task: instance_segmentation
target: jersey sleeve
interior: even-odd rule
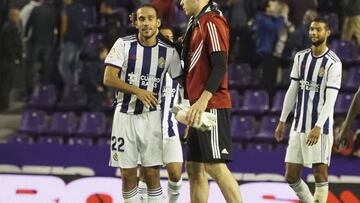
[[[299,65],[299,59],[300,55],[297,53],[294,58],[294,60],[291,72],[290,77],[292,80],[299,81],[300,79],[300,77],[299,72],[300,74]]]
[[[180,59],[178,52],[174,49],[173,52],[169,65],[169,67],[168,72],[171,78],[174,79],[179,77],[183,75],[183,71]]]
[[[227,52],[229,47],[229,32],[228,27],[226,23],[221,17],[217,16],[216,16],[212,18],[207,22],[206,21],[204,32],[206,36],[206,42],[208,49],[209,54],[213,52],[224,51],[222,52]]]
[[[342,64],[339,60],[339,62],[334,63],[334,65],[330,67],[327,74],[328,74],[327,80],[326,83],[326,88],[331,88],[339,90],[341,86],[342,68]]]
[[[124,49],[124,42],[120,37],[115,43],[111,49],[105,60],[105,65],[110,65],[122,69],[120,68],[125,68],[123,65],[125,60]]]

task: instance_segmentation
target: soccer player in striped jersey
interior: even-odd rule
[[[163,148],[163,161],[166,166],[168,174],[168,203],[176,203],[179,197],[182,184],[182,166],[183,160],[181,143],[180,141],[177,121],[174,116],[170,111],[172,107],[180,102],[181,97],[179,98],[180,89],[179,85],[177,81],[172,79],[169,74],[166,74],[162,91],[161,103],[162,119]],[[139,194],[142,202],[147,202],[147,188],[146,186],[143,167],[141,167],[138,188],[139,186]],[[174,41],[174,37],[172,29],[169,27],[161,27],[159,37],[165,37],[172,42]]]
[[[137,187],[137,166],[139,156],[143,167],[145,167],[145,178],[148,189],[148,202],[161,202],[162,191],[160,186],[159,167],[163,164],[162,151],[163,139],[161,130],[161,109],[160,105],[161,97],[161,88],[164,83],[166,72],[173,78],[181,77],[182,71],[179,56],[174,47],[170,46],[158,39],[158,29],[161,23],[158,17],[156,8],[153,5],[147,4],[140,7],[137,11],[137,24],[138,34],[118,39],[105,60],[106,67],[104,77],[104,84],[117,90],[116,100],[117,104],[114,115],[111,139],[111,152],[110,165],[114,167],[120,167],[122,179],[122,189],[125,202],[140,202]]]
[[[275,137],[277,141],[282,141],[284,133],[286,120],[295,104],[294,119],[292,125],[285,159],[286,165],[286,169],[285,178],[302,202],[309,203],[317,202],[320,203],[325,203],[328,195],[328,169],[333,141],[333,115],[335,102],[341,85],[342,63],[335,53],[327,47],[326,43],[330,33],[329,24],[324,20],[319,18],[312,21],[310,25],[309,34],[312,44],[311,48],[300,51],[295,55],[291,75],[291,83],[286,94],[282,111],[279,123],[275,131]],[[308,187],[301,178],[301,173],[304,166],[312,168],[315,179],[315,192],[313,197]]]

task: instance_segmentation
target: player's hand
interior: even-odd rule
[[[186,120],[188,121],[190,126],[195,126],[193,125],[199,122],[200,122],[201,117],[203,112],[206,110],[208,102],[209,101],[200,97],[190,108],[186,116]]]
[[[311,131],[308,136],[307,139],[306,143],[308,146],[312,146],[316,144],[317,143],[321,133],[321,128],[317,126],[315,126]]]
[[[156,97],[157,94],[154,93],[146,90],[140,89],[138,89],[136,93],[137,98],[142,101],[143,104],[148,108],[152,107],[153,108],[157,106],[158,105],[158,101]]]
[[[347,146],[348,144],[348,139],[349,129],[350,128],[346,127],[343,123],[335,139],[335,143],[339,148],[343,148]]]
[[[285,128],[286,126],[285,122],[282,122],[280,121],[277,126],[275,130],[275,136],[274,136],[277,142],[279,142],[283,140]]]

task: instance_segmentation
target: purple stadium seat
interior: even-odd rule
[[[256,133],[256,122],[254,117],[252,116],[233,116],[231,120],[231,134],[234,141],[247,141],[254,137]]]
[[[349,63],[356,59],[356,46],[354,42],[350,41],[348,41],[334,40],[331,45],[332,49],[343,62],[348,63]]]
[[[234,109],[239,108],[240,104],[240,99],[239,94],[237,90],[230,90],[229,93],[230,91],[230,95],[232,104],[232,108]]]
[[[276,113],[277,114],[281,113],[284,100],[284,99],[286,92],[287,91],[282,90],[278,90],[280,91],[277,91],[275,95],[273,100],[273,104],[270,110],[272,113]]]
[[[69,135],[75,132],[77,125],[77,119],[75,113],[71,112],[55,112],[52,117],[52,122],[50,127],[47,133],[51,135]]]
[[[52,145],[62,145],[63,143],[63,139],[60,137],[54,137],[44,136],[40,136],[37,140],[36,144]]]
[[[358,89],[360,85],[360,67],[351,67],[348,73],[347,79],[345,84],[344,87],[345,89],[352,90],[354,91]]]
[[[68,145],[77,145],[88,146],[92,146],[93,142],[91,138],[72,138],[74,137],[68,139]]]
[[[46,117],[46,115],[44,111],[36,111],[30,110],[23,113],[19,130],[20,132],[29,134],[34,135],[39,135],[45,132],[47,128]]]
[[[242,105],[240,109],[240,113],[251,114],[262,114],[266,112],[269,108],[269,96],[266,90],[246,90],[244,96],[243,104]]]
[[[81,116],[79,127],[76,133],[77,135],[84,136],[100,136],[104,134],[105,133],[106,125],[106,118],[103,112],[83,112]]]
[[[32,137],[25,134],[14,134],[10,136],[7,139],[6,143],[11,144],[32,144],[34,141]]]
[[[251,66],[248,64],[244,64],[234,64],[231,66],[229,66],[229,74],[228,72],[229,78],[229,84],[230,88],[246,87],[246,86],[250,85],[251,81],[251,74],[252,76]]]
[[[112,122],[108,123],[106,128],[105,133],[106,136],[110,136],[112,132]]]
[[[59,108],[66,110],[78,110],[83,108],[86,107],[87,101],[87,96],[84,90],[83,86],[78,85],[74,85],[76,86],[67,87],[63,93],[61,100],[58,105]]]
[[[354,95],[351,93],[346,93],[340,92],[338,95],[338,97],[335,106],[335,113],[338,114],[346,114],[350,106]]]
[[[57,100],[57,91],[55,86],[51,84],[49,85],[38,85],[35,87],[30,100],[29,103],[30,107],[32,107],[40,109],[51,109],[55,104]]]
[[[261,121],[259,133],[257,134],[256,135],[254,139],[257,141],[268,142],[275,142],[274,133],[279,120],[279,117],[277,116],[263,116]]]

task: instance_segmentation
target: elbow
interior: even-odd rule
[[[111,78],[107,75],[105,73],[103,80],[103,85],[105,86],[109,86],[107,87],[111,86]]]

